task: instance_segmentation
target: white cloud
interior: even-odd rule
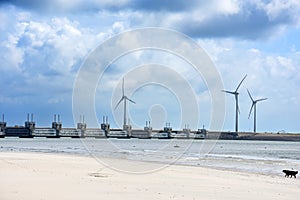
[[[261,105],[259,105],[260,115],[259,119],[263,121],[260,125],[260,130],[272,131],[276,131],[286,124],[290,124],[286,129],[296,129],[295,125],[290,123],[291,119],[295,117],[292,113],[300,112],[299,104],[300,100],[300,96],[297,92],[299,88],[298,84],[300,80],[299,72],[300,66],[299,54],[293,51],[287,52],[283,55],[271,53],[257,49],[253,43],[248,43],[247,45],[243,42],[230,42],[227,40],[204,40],[200,42],[202,47],[207,50],[209,54],[213,56],[216,65],[224,81],[225,89],[230,90],[234,90],[238,83],[246,73],[248,76],[240,89],[240,95],[239,97],[241,113],[240,118],[240,125],[242,130],[251,130],[252,124],[247,118],[250,106],[250,101],[246,89],[249,89],[254,98],[262,98],[267,97],[269,99]],[[227,116],[225,126],[225,130],[233,130],[234,124],[234,99],[231,95],[227,95]]]
[[[274,1],[264,2],[259,2],[259,6],[266,11],[271,20],[274,20],[279,17],[279,18],[284,17],[289,17],[293,19],[293,20],[297,20],[299,24],[299,18],[296,16],[298,15],[300,10],[300,6],[299,1],[295,0],[272,0]]]
[[[59,104],[69,102],[75,76],[84,58],[101,42],[113,35],[132,28],[150,26],[159,26],[183,31],[197,39],[199,43],[208,53],[215,63],[224,81],[225,89],[234,89],[244,74],[249,74],[241,88],[240,100],[241,112],[241,127],[247,130],[250,123],[247,118],[249,103],[249,98],[244,90],[249,87],[254,97],[266,97],[270,98],[259,109],[266,123],[260,126],[264,129],[275,129],[280,126],[272,125],[272,118],[276,116],[276,122],[281,122],[295,131],[296,125],[290,127],[289,120],[296,118],[299,111],[300,96],[298,94],[300,78],[299,71],[300,61],[298,41],[289,41],[294,45],[289,49],[281,47],[281,37],[288,30],[292,31],[299,27],[300,4],[296,0],[250,1],[227,0],[223,1],[192,1],[191,5],[175,0],[170,8],[159,1],[152,1],[152,7],[136,1],[88,1],[63,1],[59,0],[46,2],[32,0],[38,4],[27,4],[21,1],[16,1],[15,6],[0,5],[0,32],[0,52],[2,77],[1,84],[6,85],[5,90],[0,96],[0,101],[4,103],[17,103],[31,101],[35,97],[37,101],[41,99],[50,104]],[[181,61],[165,54],[157,55],[153,53],[144,54],[140,52],[136,53],[123,59],[123,65],[109,72],[103,80],[105,90],[102,98],[106,98],[107,92],[115,87],[118,82],[120,74],[128,68],[121,68],[127,64],[143,64],[155,61],[172,67],[190,82],[199,96],[198,101],[205,106],[210,98],[205,86],[196,73],[183,66]],[[226,129],[232,129],[233,111],[234,101],[229,95],[227,99],[228,117],[226,123]],[[138,41],[133,36],[122,41],[127,49],[129,43],[135,47]],[[136,85],[134,81],[128,81],[127,85],[129,89]],[[183,47],[174,41],[174,49]],[[168,83],[176,86],[176,80],[172,80]],[[208,112],[209,106],[201,108]],[[270,48],[267,43],[274,43]],[[164,78],[154,73],[153,76]],[[290,40],[285,34],[286,40]]]
[[[51,96],[55,93],[56,96],[65,96],[60,98],[65,98],[66,92],[69,96],[71,95],[74,78],[81,63],[89,51],[111,34],[116,26],[111,28],[108,33],[96,31],[86,28],[81,27],[80,23],[65,17],[41,18],[37,18],[35,14],[30,14],[26,12],[20,12],[14,8],[10,8],[9,12],[4,12],[4,14],[11,23],[6,23],[7,29],[12,31],[3,32],[0,42],[0,55],[2,62],[0,67],[5,76],[2,77],[2,84],[6,83],[6,89],[5,93],[7,96],[16,94],[20,96],[27,94],[38,97],[46,95]],[[2,92],[2,98],[6,98]]]

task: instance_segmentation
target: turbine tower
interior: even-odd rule
[[[235,95],[236,110],[235,123],[235,132],[238,133],[238,115],[240,111],[239,112],[238,98],[238,94],[239,96],[238,90],[242,83],[245,79],[247,76],[246,74],[243,79],[241,81],[237,87],[235,91],[232,91],[222,90],[223,92]]]
[[[253,99],[248,89],[247,90],[248,94],[252,102],[252,106],[251,106],[248,118],[249,120],[252,111],[254,107],[254,130],[253,128],[255,134],[256,132],[256,106],[257,102],[263,101],[269,99],[267,98],[263,98],[255,100]]]
[[[137,103],[127,97],[124,92],[124,79],[123,77],[122,88],[122,96],[121,98],[117,104],[115,108],[116,109],[123,100],[124,102],[124,114],[123,129],[125,129],[127,122],[126,118],[127,118],[126,112],[127,102],[128,101],[132,102],[133,103]]]

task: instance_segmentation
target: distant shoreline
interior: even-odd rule
[[[300,142],[300,134],[296,133],[263,133],[243,132],[239,132],[237,136],[233,135],[236,133],[234,132],[224,132],[212,131],[208,131],[207,138],[207,139],[211,139],[230,140],[247,140],[266,141],[295,141]]]
[[[300,134],[281,133],[256,133],[258,134],[250,133],[251,134],[245,133],[240,133],[238,139],[239,140],[252,140],[269,141],[300,141]]]

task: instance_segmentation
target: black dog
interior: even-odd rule
[[[296,174],[298,174],[298,171],[284,170],[283,169],[283,173],[285,173],[285,177],[289,177],[292,178],[292,177],[296,178]]]

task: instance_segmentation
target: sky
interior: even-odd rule
[[[84,62],[99,45],[108,40],[128,31],[150,27],[172,30],[185,35],[203,49],[215,65],[225,90],[234,91],[238,84],[247,73],[247,77],[239,89],[239,130],[244,131],[253,131],[253,114],[248,119],[251,102],[247,92],[249,90],[254,99],[269,98],[257,104],[257,131],[264,132],[300,132],[299,120],[300,106],[300,6],[299,0],[213,0],[209,1],[195,0],[184,1],[178,0],[53,0],[49,1],[31,0],[0,0],[0,66],[1,74],[0,113],[5,114],[5,119],[9,126],[22,125],[26,119],[27,113],[33,113],[37,126],[50,126],[55,114],[60,114],[64,127],[74,127],[79,118],[73,119],[73,92],[78,74]],[[187,82],[191,91],[186,90],[191,100],[186,109],[199,109],[199,119],[196,125],[191,125],[192,130],[204,126],[210,129],[213,106],[212,96],[204,77],[196,73],[191,65],[177,56],[165,51],[144,49],[131,52],[112,62],[98,81],[94,96],[95,100],[95,113],[101,123],[103,115],[108,116],[112,127],[122,127],[123,103],[114,108],[122,95],[122,78],[125,77],[125,94],[137,104],[128,103],[128,116],[132,125],[139,128],[143,127],[146,121],[151,121],[154,128],[161,128],[167,121],[176,129],[182,128],[195,118],[193,114],[182,120],[182,104],[178,91],[185,90]],[[223,131],[234,131],[235,107],[234,95],[224,94],[225,98],[225,108]],[[156,77],[156,80],[169,80],[163,83],[138,84],[137,78]],[[106,54],[98,56],[105,61]],[[88,123],[88,127],[95,126]]]

